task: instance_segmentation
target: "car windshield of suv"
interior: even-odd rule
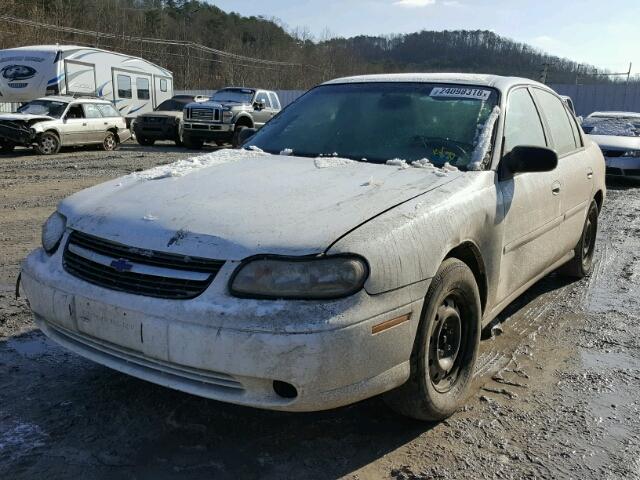
[[[258,148],[270,153],[290,152],[294,155],[311,157],[330,156],[381,163],[396,159],[404,160],[408,162],[427,159],[436,166],[442,166],[447,162],[464,170],[472,160],[474,151],[480,140],[482,130],[498,101],[498,92],[492,88],[428,83],[352,83],[320,86],[310,91],[269,122],[246,144],[245,148]]]
[[[612,116],[595,116],[593,117],[588,117],[582,122],[582,127],[585,133],[592,135],[615,136],[632,137],[636,137],[640,136],[640,116],[636,117]]]
[[[156,107],[155,111],[182,111],[186,105],[193,102],[193,99],[175,99],[171,98],[173,99],[166,100]]]
[[[250,103],[252,99],[254,94],[254,90],[248,89],[239,89],[223,89],[218,91],[211,97],[211,101],[215,102],[228,103]]]
[[[17,109],[18,113],[49,116],[55,118],[60,118],[64,112],[68,104],[64,102],[44,100],[35,100],[24,105]]]

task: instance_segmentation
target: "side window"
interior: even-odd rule
[[[541,121],[534,103],[531,96],[526,88],[520,88],[511,92],[508,99],[508,103],[505,121],[505,133],[504,154],[509,153],[514,147],[522,145],[546,147],[547,145]]]
[[[269,98],[266,92],[259,92],[256,96],[254,102],[260,102],[264,104],[265,108],[271,108],[271,104],[269,100]]]
[[[80,119],[85,118],[84,112],[82,106],[79,104],[74,104],[69,107],[69,110],[67,111],[66,118],[69,119]]]
[[[136,79],[137,95],[138,99],[145,100],[150,99],[150,94],[149,79],[137,77]]]
[[[112,117],[121,117],[120,113],[111,105],[109,104],[98,104],[97,107],[100,111],[103,117],[109,118]]]
[[[547,121],[554,146],[559,156],[561,156],[574,151],[577,147],[576,141],[566,108],[562,100],[550,93],[536,87],[534,94],[543,114]]]
[[[578,148],[582,147],[583,146],[583,142],[581,137],[579,131],[577,124],[577,120],[574,115],[571,111],[567,111],[567,115],[569,116],[569,120],[574,136],[575,143]]]
[[[272,108],[279,110],[281,109],[281,106],[277,95],[273,92],[269,92],[269,97],[271,101]]]
[[[102,118],[102,115],[97,105],[95,104],[83,104],[84,113],[86,118]]]
[[[118,74],[117,78],[118,98],[122,98],[131,99],[132,97],[132,91],[131,76]]]
[[[168,83],[166,79],[160,79],[160,88],[161,92],[167,92],[168,88]]]

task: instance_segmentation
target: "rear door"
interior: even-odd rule
[[[503,197],[504,211],[503,227],[504,231],[502,256],[497,298],[501,301],[541,273],[561,256],[556,240],[560,222],[559,175],[558,171],[519,173],[510,178],[504,178],[499,181],[499,189]],[[523,86],[510,91],[507,100],[503,145],[503,157],[517,146],[549,146],[541,118],[528,88]]]
[[[549,91],[538,88],[532,88],[533,95],[541,112],[554,149],[559,156],[558,167],[560,186],[560,202],[562,222],[559,230],[560,234],[556,240],[565,253],[573,249],[577,244],[581,234],[593,188],[593,170],[574,116],[569,111],[562,99]]]
[[[166,100],[170,99],[173,95],[173,82],[171,77],[153,75],[153,84],[154,108]]]
[[[258,128],[262,127],[274,114],[268,94],[264,91],[258,91],[255,96],[253,102],[254,104],[258,102],[263,104],[264,108],[260,110],[254,110],[253,115],[255,126]]]
[[[85,114],[87,134],[86,137],[88,142],[95,143],[103,141],[106,135],[107,123],[97,105],[92,103],[83,103],[82,106]]]
[[[114,69],[113,71],[114,101],[116,107],[120,113],[126,116],[131,108],[133,101],[133,79],[131,73]]]

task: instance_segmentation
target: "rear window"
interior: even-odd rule
[[[573,151],[578,147],[565,105],[561,99],[550,93],[538,88],[533,89],[534,95],[543,112],[548,124],[555,149],[559,155],[564,155]]]
[[[96,106],[104,117],[121,117],[120,113],[111,105],[109,104],[97,104]]]

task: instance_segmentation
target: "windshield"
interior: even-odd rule
[[[294,155],[314,157],[329,155],[378,163],[399,159],[409,162],[426,159],[436,166],[442,166],[447,162],[464,170],[474,157],[474,150],[481,141],[483,128],[498,101],[498,91],[482,87],[461,87],[456,85],[417,83],[355,83],[321,86],[313,89],[264,126],[247,144],[246,148],[259,148],[270,153],[290,152]]]
[[[600,116],[595,117],[587,117],[583,122],[582,127],[585,133],[592,135],[616,136],[629,137],[636,137],[640,136],[640,117],[630,117],[614,116],[610,117]]]
[[[187,104],[188,104],[194,101],[191,99],[170,99],[161,103],[155,110],[158,111],[182,111]]]
[[[251,103],[254,94],[254,90],[248,89],[223,89],[216,92],[211,99],[211,101],[225,103]]]
[[[44,100],[35,100],[22,106],[17,110],[19,113],[35,115],[43,115],[56,118],[60,118],[64,112],[68,104],[64,102]]]

